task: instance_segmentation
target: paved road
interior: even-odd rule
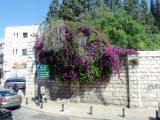
[[[53,115],[45,113],[40,112],[33,110],[22,107],[19,109],[13,108],[9,110],[12,110],[13,116],[13,120],[92,120],[90,119],[78,118],[74,118],[66,116],[62,116],[53,114]]]

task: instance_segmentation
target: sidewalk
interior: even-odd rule
[[[23,101],[21,106],[24,107],[39,111],[45,112],[51,114],[55,114],[64,115],[72,117],[76,117],[84,119],[104,120],[155,120],[156,114],[155,110],[143,109],[133,109],[125,108],[125,118],[122,117],[122,111],[123,107],[111,106],[97,104],[79,103],[67,103],[69,102],[58,100],[60,101],[54,101],[48,100],[47,103],[43,103],[43,108],[39,108],[41,107],[36,105],[38,101],[34,99],[28,99],[28,104],[26,104],[26,98],[23,98]],[[91,105],[93,108],[93,115],[90,115],[90,109]],[[60,111],[62,110],[62,104],[64,104],[64,112]]]

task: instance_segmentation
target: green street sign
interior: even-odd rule
[[[40,78],[49,78],[49,65],[40,65]]]

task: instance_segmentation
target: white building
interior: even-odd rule
[[[4,39],[0,39],[0,82],[3,76],[3,63],[4,49]]]
[[[4,41],[5,45],[4,50],[3,72],[4,72],[2,83],[3,85],[7,78],[14,77],[25,77],[26,75],[27,57],[28,59],[27,51],[28,45],[27,43],[31,41],[35,41],[35,36],[33,35],[37,34],[39,26],[40,25],[34,25],[30,26],[24,26],[6,27],[5,30],[5,37]]]

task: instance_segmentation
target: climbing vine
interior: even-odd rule
[[[103,82],[107,81],[111,74],[118,74],[120,79],[120,66],[123,62],[123,58],[127,56],[127,54],[139,54],[136,51],[128,49],[123,49],[117,46],[113,46],[109,44],[109,41],[107,41],[107,37],[97,28],[95,28],[89,25],[82,25],[79,23],[69,22],[57,21],[53,21],[48,25],[43,28],[43,34],[39,37],[35,43],[34,48],[39,57],[42,64],[49,64],[50,68],[50,77],[54,78],[56,76],[65,82],[70,82],[74,81],[81,82],[86,82],[99,81]]]

